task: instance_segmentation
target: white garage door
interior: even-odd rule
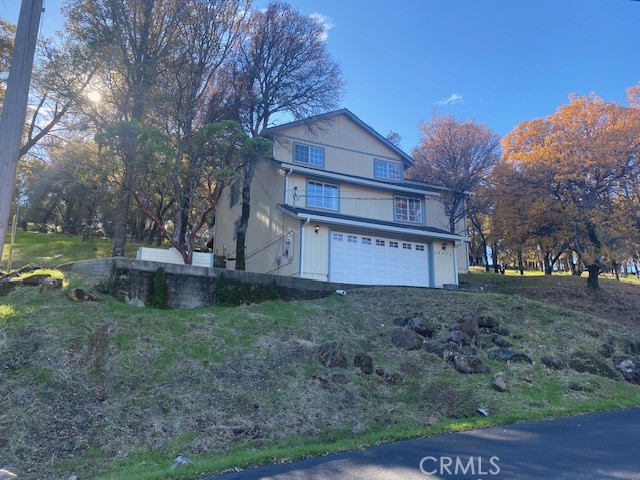
[[[418,243],[397,239],[372,236],[367,236],[341,232],[332,232],[330,239],[330,282],[373,285],[429,286],[428,247],[426,243]]]

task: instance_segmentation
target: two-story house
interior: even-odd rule
[[[251,190],[251,211],[246,240],[246,271],[301,277],[349,284],[439,287],[458,283],[458,273],[468,270],[467,238],[447,232],[448,224],[440,197],[447,189],[403,178],[405,169],[414,164],[414,160],[346,109],[270,128],[267,133],[274,143],[273,158],[261,161],[257,167]],[[236,234],[241,208],[240,181],[236,181],[223,195],[217,208],[214,235],[214,252],[228,258],[227,268],[234,268]]]

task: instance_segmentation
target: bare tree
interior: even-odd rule
[[[412,152],[417,164],[411,168],[409,175],[427,182],[433,183],[449,188],[441,197],[448,220],[450,233],[458,233],[456,226],[461,219],[465,218],[467,211],[466,199],[471,191],[484,182],[491,169],[499,159],[499,137],[487,127],[473,121],[457,121],[454,116],[434,114],[429,122],[420,123],[421,142]]]
[[[229,77],[234,84],[233,100],[236,104],[242,123],[252,136],[261,135],[273,123],[275,115],[286,114],[298,119],[321,113],[336,107],[344,86],[340,67],[331,57],[326,47],[326,32],[318,21],[302,14],[286,3],[276,1],[269,4],[266,10],[253,12],[244,38],[238,49],[234,64],[229,67]],[[258,158],[246,163],[243,171],[242,212],[237,233],[236,256],[236,269],[245,270],[245,242],[250,209],[250,188]]]

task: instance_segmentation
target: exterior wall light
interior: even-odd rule
[[[316,223],[314,230],[316,234],[318,234],[320,229],[320,226],[317,224]]]
[[[447,243],[445,242],[443,242],[442,246],[442,250],[445,251],[447,247]]]

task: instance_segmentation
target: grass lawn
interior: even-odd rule
[[[566,361],[579,351],[614,365],[599,353],[608,344],[614,356],[623,355],[632,341],[640,340],[640,286],[603,279],[601,293],[584,292],[585,278],[472,274],[462,277],[463,286],[483,292],[445,291],[411,288],[377,288],[347,291],[347,295],[307,301],[275,301],[237,307],[212,307],[189,310],[161,310],[128,306],[102,294],[100,303],[73,303],[67,293],[74,286],[90,287],[84,278],[65,276],[63,290],[43,295],[35,287],[19,287],[0,297],[0,387],[4,393],[0,398],[0,467],[12,470],[22,479],[89,478],[107,480],[195,479],[208,473],[360,447],[393,440],[497,424],[640,405],[640,387],[629,382],[565,368],[552,371],[541,364],[541,357],[550,355]],[[475,347],[492,372],[467,375],[456,372],[451,363],[423,349],[405,351],[394,346],[390,339],[395,319],[421,313],[437,328],[432,342],[439,342],[456,323],[489,317],[495,319],[513,348],[528,355],[534,362],[505,364],[486,357],[492,335],[481,334]],[[350,367],[326,369],[317,359],[318,346],[333,339],[342,343]],[[365,375],[352,366],[355,354],[367,352],[381,374]],[[490,387],[495,372],[504,372],[509,391],[499,393]],[[169,469],[177,455],[187,455],[194,464],[177,470]],[[30,257],[47,257],[51,243],[39,249],[32,243]],[[489,418],[477,414],[478,406],[491,411]],[[636,310],[617,311],[619,305]]]
[[[113,246],[113,240],[105,237],[94,237],[88,242],[83,242],[80,235],[74,236],[56,233],[25,232],[18,229],[16,236],[12,258],[12,269],[16,269],[29,264],[48,268],[57,266],[64,263],[81,260],[110,257]],[[0,269],[5,271],[8,263],[11,237],[7,236],[5,242]],[[128,241],[126,247],[126,256],[135,257],[139,243]]]

